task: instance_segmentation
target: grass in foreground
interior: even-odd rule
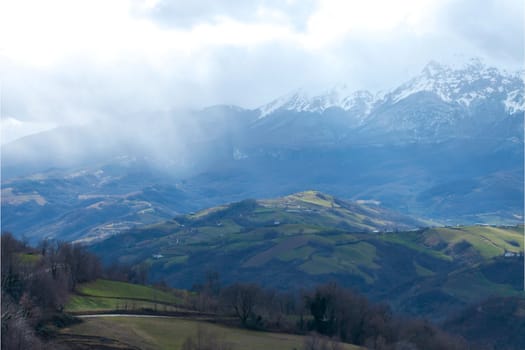
[[[196,321],[170,318],[120,317],[106,317],[102,318],[85,319],[85,322],[63,330],[63,334],[73,335],[96,336],[119,340],[119,341],[145,350],[162,349],[179,350],[187,337],[195,335],[200,324],[209,331],[216,334],[225,341],[232,344],[236,350],[244,349],[261,350],[285,350],[300,349],[305,339],[303,336],[279,333],[260,332],[228,327],[220,325]],[[347,344],[342,344],[342,349],[349,350],[360,349],[359,347]]]

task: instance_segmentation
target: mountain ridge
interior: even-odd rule
[[[303,89],[297,89],[257,108],[259,119],[267,116],[280,109],[291,111],[321,113],[330,108],[336,107],[348,112],[358,103],[365,104],[366,108],[360,110],[365,116],[370,114],[375,106],[389,102],[398,102],[415,93],[425,91],[435,93],[445,102],[454,102],[467,107],[474,101],[486,98],[495,92],[506,93],[505,97],[502,101],[509,112],[514,113],[525,111],[525,102],[523,96],[523,85],[523,71],[510,72],[485,65],[479,59],[473,58],[462,65],[456,66],[441,64],[435,61],[430,61],[417,76],[389,90],[374,93],[366,90],[350,90],[345,83],[337,84],[332,88],[320,93],[309,94]],[[476,94],[468,90],[471,86],[477,84],[485,85],[485,94]],[[502,85],[495,90],[490,83]]]
[[[63,128],[28,137],[2,146],[2,191],[7,195],[2,200],[2,221],[4,228],[28,236],[42,235],[78,239],[97,230],[113,231],[107,227],[125,222],[126,227],[142,220],[153,220],[246,198],[276,197],[312,188],[350,200],[366,199],[380,201],[386,207],[407,214],[443,223],[464,224],[485,223],[496,224],[521,222],[523,218],[523,108],[522,80],[520,74],[503,72],[475,62],[465,68],[448,67],[434,63],[429,64],[415,80],[414,86],[399,86],[377,97],[365,92],[351,92],[344,84],[323,93],[314,103],[315,110],[276,108],[262,119],[257,111],[229,105],[214,106],[187,114],[178,111],[129,116],[130,123],[138,118],[140,128],[114,129],[115,125],[98,125]],[[129,197],[103,198],[115,194],[112,186],[122,190],[117,194],[140,193]],[[376,97],[386,102],[371,106]],[[310,103],[297,96],[295,102]],[[101,204],[94,207],[97,195]],[[344,104],[345,110],[333,104]]]

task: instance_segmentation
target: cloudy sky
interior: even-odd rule
[[[184,108],[197,108],[214,104],[233,104],[252,109],[297,87],[317,90],[342,82],[356,89],[378,90],[391,88],[415,74],[431,59],[450,63],[472,57],[479,57],[489,64],[512,70],[522,68],[524,57],[524,6],[522,0],[267,0],[255,1],[233,0],[89,0],[85,1],[63,0],[3,0],[0,4],[0,51],[2,144],[30,133],[60,125],[86,123],[101,119],[125,120],[126,115]]]

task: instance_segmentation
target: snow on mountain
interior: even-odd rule
[[[392,103],[396,103],[416,93],[424,91],[431,92],[440,97],[444,102],[457,103],[467,108],[475,101],[479,101],[495,97],[507,105],[513,106],[506,108],[520,108],[523,103],[523,93],[521,98],[515,94],[510,96],[514,91],[523,89],[523,81],[519,74],[505,72],[485,65],[478,59],[473,59],[462,66],[454,67],[439,64],[433,61],[428,64],[418,76],[401,85],[385,97]],[[506,99],[510,102],[505,103]]]
[[[262,118],[272,113],[277,110],[281,109],[288,110],[303,111],[307,107],[309,102],[309,98],[305,91],[301,89],[299,89],[282,96],[271,102],[259,108],[260,113],[259,118]]]
[[[525,111],[525,104],[524,93],[523,89],[517,89],[513,91],[512,91],[508,94],[506,99],[504,100],[505,110],[511,114],[517,113]]]
[[[451,66],[443,65],[433,61],[426,65],[419,75],[387,93],[383,95],[371,93],[367,91],[351,91],[346,84],[340,84],[322,93],[311,96],[302,89],[296,90],[273,101],[259,108],[259,120],[279,110],[301,112],[322,113],[329,108],[337,107],[350,112],[362,122],[372,113],[375,107],[385,104],[395,104],[419,92],[431,92],[447,103],[455,103],[469,109],[473,103],[489,99],[499,101],[503,104],[506,111],[511,114],[525,111],[523,72],[511,73],[484,65],[479,59],[472,59],[466,63],[459,66]]]
[[[355,91],[351,91],[346,84],[339,84],[319,94],[312,96],[305,91],[301,89],[296,90],[277,99],[259,108],[259,118],[263,118],[268,115],[278,110],[283,110],[301,112],[306,112],[321,113],[330,108],[337,107],[347,111],[353,110],[359,115],[360,113],[363,117],[369,114],[377,98],[369,92],[363,90]]]

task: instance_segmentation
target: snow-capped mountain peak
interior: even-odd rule
[[[480,101],[489,98],[496,98],[503,102],[509,98],[509,94],[516,90],[523,89],[523,80],[518,75],[499,70],[493,67],[486,66],[480,59],[472,59],[463,65],[454,67],[440,64],[433,61],[426,65],[420,74],[392,91],[386,96],[392,103],[396,103],[416,93],[425,91],[433,93],[438,96],[444,101],[450,103],[457,103],[467,108],[473,101]],[[521,104],[515,101],[510,108],[518,108]],[[509,100],[514,100],[515,95],[512,95]]]
[[[285,110],[299,112],[306,112],[321,113],[330,108],[336,107],[346,111],[353,110],[358,110],[363,114],[369,114],[376,99],[374,95],[368,91],[362,90],[354,91],[349,88],[347,84],[337,84],[330,88],[312,96],[302,89],[295,90],[288,94],[284,95],[269,103],[262,106],[258,109],[260,113],[258,118],[262,118],[278,110]]]
[[[430,78],[437,76],[440,74],[442,74],[445,69],[446,71],[446,67],[442,65],[437,62],[432,60],[423,68],[422,73],[423,74]]]
[[[262,118],[280,109],[301,111],[308,105],[309,97],[304,89],[297,89],[276,99],[267,104],[260,107],[258,109],[260,113],[258,118]]]
[[[279,110],[283,111],[308,112],[321,114],[329,108],[339,108],[350,113],[360,121],[364,121],[373,111],[375,107],[385,104],[395,104],[415,94],[422,92],[432,93],[447,103],[469,108],[472,104],[490,100],[501,104],[507,113],[512,114],[525,111],[523,72],[511,73],[486,65],[479,59],[475,58],[459,65],[445,65],[431,60],[418,75],[396,88],[384,93],[373,94],[368,91],[360,90],[356,91],[349,88],[347,84],[338,84],[317,94],[310,94],[302,89],[298,89],[258,108],[260,119]]]

